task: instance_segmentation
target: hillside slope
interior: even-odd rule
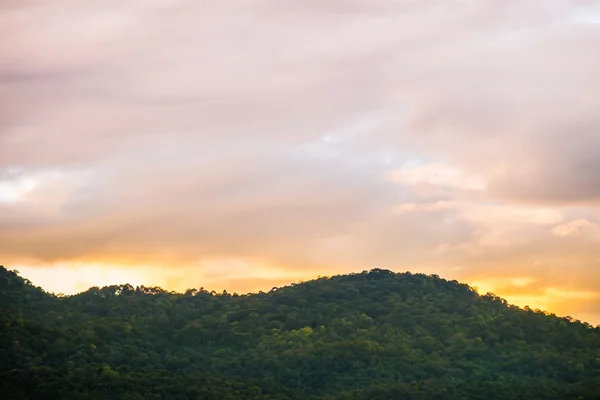
[[[192,290],[179,294],[153,288],[125,285],[95,288],[74,296],[57,297],[31,285],[16,273],[0,267],[0,392],[12,399],[224,399],[249,398],[398,399],[600,399],[600,328],[537,311],[520,309],[491,294],[482,297],[467,285],[433,276],[377,270],[314,280],[256,294],[242,295]]]

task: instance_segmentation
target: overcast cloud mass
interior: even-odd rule
[[[247,292],[316,277],[373,268],[432,273],[478,286],[481,292],[491,291],[511,301],[600,324],[600,1],[582,0],[447,0],[345,1],[241,0],[231,2],[171,0],[3,0],[0,7],[0,93],[0,262],[50,291],[73,293],[94,285],[119,283],[154,284],[181,291],[191,287]]]

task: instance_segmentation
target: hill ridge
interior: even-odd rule
[[[492,292],[480,293],[477,288],[461,282],[455,279],[451,280],[443,278],[436,274],[414,273],[409,271],[397,272],[386,269],[375,268],[358,272],[353,272],[328,276],[321,276],[305,281],[293,282],[279,287],[275,286],[267,292],[263,291],[240,293],[236,292],[230,293],[226,290],[219,292],[213,290],[209,291],[203,287],[197,288],[189,288],[182,292],[164,289],[160,286],[132,285],[128,283],[99,286],[93,286],[78,293],[67,295],[54,293],[45,291],[41,286],[36,286],[29,280],[20,276],[18,271],[8,269],[0,264],[0,271],[4,270],[3,274],[12,274],[14,279],[21,279],[25,285],[40,291],[48,295],[58,297],[73,297],[82,295],[89,292],[119,294],[123,291],[135,291],[139,293],[152,294],[186,295],[209,294],[217,296],[228,295],[241,297],[272,293],[315,281],[322,280],[352,279],[365,276],[382,279],[386,277],[409,277],[413,276],[427,278],[458,286],[470,292],[474,292],[480,296],[493,299],[510,307],[516,307],[523,310],[535,312],[564,319],[570,322],[578,322],[593,328],[593,325],[568,315],[560,316],[550,311],[526,306],[522,307],[511,303]]]

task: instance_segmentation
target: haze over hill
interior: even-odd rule
[[[600,95],[600,3],[596,0],[233,0],[1,0],[0,5],[0,36],[0,72],[0,260],[51,291],[73,293],[93,285],[126,282],[181,290],[200,285],[233,291],[265,290],[289,282],[371,268],[439,274],[494,292],[521,306],[538,307],[600,324]]]
[[[0,391],[6,399],[232,399],[472,399],[476,400],[533,399],[600,399],[600,327],[538,311],[520,309],[491,294],[480,296],[467,285],[421,274],[397,274],[381,269],[321,279],[271,290],[267,293],[241,295],[191,289],[180,295],[157,288],[122,285],[91,289],[75,296],[55,297],[35,287],[15,273],[0,267]]]

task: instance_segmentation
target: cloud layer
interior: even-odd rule
[[[55,290],[80,290],[94,271],[112,279],[119,270],[132,279],[181,289],[187,286],[212,286],[243,291],[263,289],[283,282],[374,267],[427,272],[477,283],[511,299],[600,323],[600,228],[600,113],[600,99],[594,90],[600,83],[600,2],[587,0],[531,1],[297,1],[243,0],[227,6],[224,2],[49,0],[44,2],[4,1],[0,7],[0,35],[12,39],[0,42],[0,262],[38,276]]]

